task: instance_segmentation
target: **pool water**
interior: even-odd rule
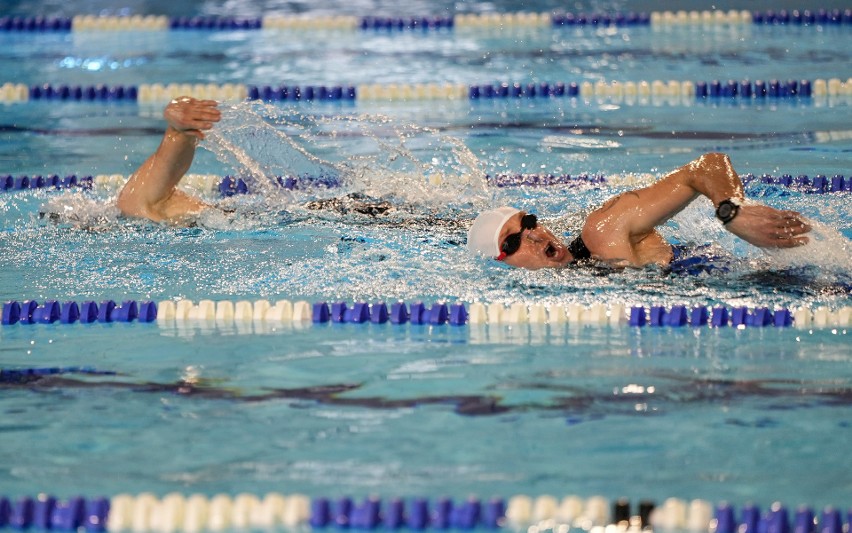
[[[456,328],[342,326],[241,335],[211,328],[163,329],[115,324],[106,326],[3,330],[9,365],[66,365],[73,362],[120,373],[111,376],[65,375],[55,382],[4,388],[4,447],[20,451],[4,470],[4,485],[10,493],[27,493],[44,486],[59,494],[112,494],[121,492],[256,493],[278,490],[330,496],[373,494],[452,496],[507,494],[597,494],[662,499],[675,495],[767,504],[774,500],[819,505],[846,501],[845,450],[839,445],[848,433],[848,345],[840,332],[593,329],[537,331],[530,327],[478,331]],[[123,340],[107,346],[103,338]]]
[[[722,501],[847,506],[852,498],[849,451],[851,354],[848,328],[665,328],[547,324],[436,326],[373,324],[242,324],[186,323],[0,326],[0,370],[65,367],[61,374],[30,380],[0,380],[0,494],[224,493],[290,491],[316,496],[443,496],[541,494]],[[753,181],[747,196],[821,221],[813,246],[788,253],[763,254],[729,235],[713,220],[710,203],[695,202],[663,230],[672,241],[712,244],[727,268],[695,276],[649,269],[522,272],[470,258],[464,246],[466,222],[482,206],[507,202],[535,212],[567,235],[575,233],[584,213],[616,193],[653,179],[709,151],[726,151],[741,174],[850,176],[849,100],[830,98],[624,103],[578,98],[380,102],[237,104],[220,130],[272,175],[345,169],[340,187],[282,192],[256,180],[258,193],[214,200],[238,212],[188,229],[124,221],[109,207],[116,189],[3,191],[0,195],[0,299],[7,300],[247,300],[485,302],[555,305],[698,306],[839,309],[852,305],[850,193],[820,193]],[[8,82],[38,84],[244,83],[255,84],[459,83],[848,78],[852,35],[847,27],[724,26],[714,27],[539,28],[504,32],[459,29],[434,33],[235,31],[0,33],[0,64]],[[156,147],[162,135],[161,104],[39,101],[0,106],[0,175],[130,174]],[[351,193],[381,196],[397,209],[380,217],[309,208],[305,204]],[[257,16],[290,9],[252,1],[235,7],[150,5],[143,14]],[[310,14],[421,14],[455,9],[450,4],[412,4],[408,13],[387,4],[294,5]],[[603,175],[607,180],[542,187],[496,187],[483,177],[503,174]],[[198,154],[192,173],[222,175],[246,172],[212,141]],[[27,14],[75,14],[117,9],[94,2],[53,4],[35,3]],[[562,6],[466,3],[465,10],[546,11]],[[283,133],[324,161],[317,163],[284,146]],[[44,210],[76,213],[57,225],[38,216]],[[626,9],[622,2],[576,9]],[[0,15],[23,12],[13,5]]]

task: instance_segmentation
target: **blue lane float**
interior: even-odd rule
[[[740,81],[730,80],[723,82],[716,80],[709,82],[699,81],[695,83],[695,98],[700,99],[716,98],[714,99],[729,98],[750,99],[779,98],[810,98],[813,94],[812,82],[808,80],[788,80],[784,81],[773,79],[767,82],[762,80],[753,81],[745,80]]]
[[[852,10],[848,9],[836,9],[828,10],[824,9],[810,10],[795,10],[789,11],[784,9],[777,11],[769,10],[764,12],[756,11],[752,13],[752,20],[755,25],[771,25],[775,26],[790,25],[801,26],[822,25],[848,25],[852,24]]]
[[[315,176],[303,175],[301,176],[279,176],[275,177],[273,183],[279,187],[287,190],[314,189],[318,188],[322,189],[335,188],[342,186],[339,177],[330,175],[323,175]],[[251,190],[250,180],[248,181],[241,177],[225,176],[216,188],[222,197],[228,197],[243,194],[249,194]]]
[[[72,19],[67,17],[56,17],[24,16],[26,17],[17,16],[7,17],[0,17],[0,31],[33,32],[58,31],[70,31],[72,28]]]
[[[99,304],[92,301],[86,301],[79,304],[73,301],[61,302],[54,300],[49,300],[40,305],[34,299],[21,302],[15,301],[9,301],[3,304],[2,325],[27,324],[59,324],[126,322],[151,322],[157,319],[157,306],[155,302],[145,301],[124,300],[118,305],[113,300],[105,300]]]
[[[55,376],[67,374],[80,374],[104,376],[113,376],[117,373],[113,371],[103,371],[90,367],[71,366],[67,367],[46,367],[32,368],[4,369],[0,368],[0,383],[26,383],[34,379],[49,376]]]
[[[704,327],[709,325],[714,328],[724,328],[728,327],[739,328],[764,328],[768,327],[785,328],[794,326],[793,313],[787,308],[772,310],[765,307],[750,308],[746,307],[735,307],[731,309],[719,306],[714,307],[708,312],[707,307],[701,306],[689,310],[686,306],[676,305],[670,309],[660,306],[652,306],[648,308],[636,306],[630,308],[628,322],[630,326],[640,328],[647,325],[651,327]]]
[[[76,497],[65,500],[59,500],[52,496],[41,494],[34,498],[27,496],[15,499],[0,496],[0,528],[8,527],[19,530],[34,528],[40,530],[77,531],[84,530],[90,533],[98,533],[106,531],[110,503],[108,499],[101,497],[88,499]]]
[[[212,16],[210,17],[174,17],[169,20],[169,28],[173,30],[252,30],[261,29],[263,20],[260,18],[250,18],[218,17]]]
[[[316,86],[293,86],[282,85],[278,86],[266,85],[260,86],[248,85],[248,100],[261,100],[269,102],[324,101],[353,101],[357,99],[357,90],[354,85]]]
[[[45,177],[40,175],[32,176],[21,175],[17,176],[9,175],[0,175],[0,190],[5,191],[18,191],[30,189],[44,188],[49,189],[65,189],[77,187],[92,188],[93,176],[78,177],[75,175],[69,175],[62,177],[55,175],[50,175]]]
[[[552,25],[555,26],[623,26],[646,26],[651,24],[651,15],[648,13],[642,13],[630,12],[628,13],[616,13],[612,14],[602,13],[594,13],[590,14],[582,13],[554,13],[551,18]]]
[[[401,17],[387,17],[367,16],[359,19],[357,23],[358,28],[365,31],[371,30],[376,31],[433,30],[452,29],[455,25],[454,17],[448,16]]]
[[[121,101],[136,102],[138,98],[138,88],[132,85],[128,86],[118,85],[71,86],[65,85],[54,86],[47,83],[29,86],[29,100],[60,101],[85,101],[92,102]]]

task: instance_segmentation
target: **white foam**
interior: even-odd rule
[[[813,229],[808,233],[809,241],[806,245],[793,248],[773,249],[764,249],[772,267],[782,268],[813,266],[819,267],[822,273],[849,274],[849,268],[852,263],[852,242],[838,231],[824,224],[811,220],[807,220]]]
[[[120,213],[113,200],[105,201],[85,194],[81,191],[75,191],[61,194],[48,198],[41,210],[50,221],[60,224],[91,231],[97,231],[116,226],[120,218]]]

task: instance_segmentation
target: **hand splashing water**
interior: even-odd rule
[[[806,245],[794,248],[782,249],[769,249],[765,250],[770,260],[771,268],[791,268],[809,266],[818,266],[825,273],[830,272],[848,274],[849,267],[852,263],[852,242],[835,229],[814,220],[807,220],[812,227],[812,231],[808,234],[809,241]]]

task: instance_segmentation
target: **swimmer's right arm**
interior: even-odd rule
[[[131,177],[119,195],[117,205],[124,215],[162,221],[196,213],[207,207],[201,200],[176,189],[177,184],[190,168],[198,141],[205,137],[205,131],[209,130],[222,118],[215,101],[181,97],[170,102],[163,112],[168,125],[162,141],[155,153],[148,158]]]

